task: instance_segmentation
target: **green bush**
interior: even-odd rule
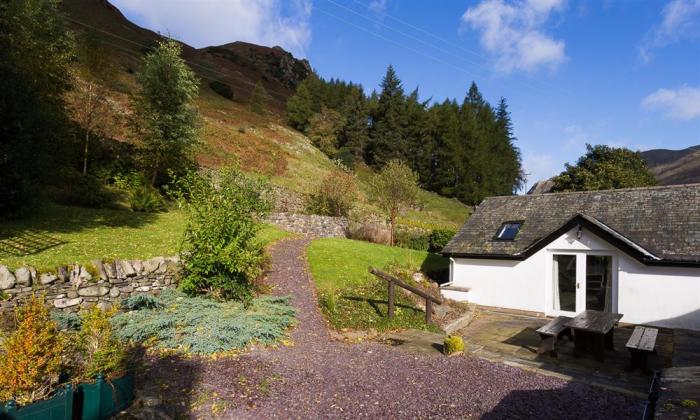
[[[443,347],[444,345],[444,350],[445,354],[450,355],[455,353],[464,351],[464,343],[462,338],[458,336],[454,336],[448,335],[444,340]]]
[[[130,191],[129,198],[130,207],[134,211],[152,213],[164,211],[166,210],[166,205],[164,200],[160,193],[154,188],[150,186],[141,186]]]
[[[430,234],[428,239],[429,243],[428,251],[436,253],[441,251],[447,244],[456,234],[456,230],[446,229],[434,229]]]
[[[67,205],[94,208],[99,208],[110,207],[116,199],[115,194],[107,190],[103,184],[97,178],[90,175],[77,175],[70,177],[66,184],[66,188],[59,197],[59,201]]]
[[[227,84],[217,81],[213,81],[209,83],[209,87],[215,92],[221,96],[227,99],[232,100],[234,99],[234,93],[231,87]]]
[[[184,242],[183,277],[179,287],[189,295],[207,293],[216,298],[228,299],[233,298],[249,302],[253,295],[253,281],[262,274],[265,257],[263,245],[257,239],[256,235],[263,225],[260,222],[270,210],[270,204],[264,197],[269,196],[266,185],[245,175],[236,168],[226,168],[218,171],[201,173],[191,172],[185,177],[176,179],[172,190],[180,205],[187,209],[188,221]]]
[[[190,353],[208,355],[240,349],[253,342],[270,344],[284,337],[286,331],[294,322],[294,309],[290,306],[288,297],[266,297],[253,299],[247,308],[240,301],[218,302],[205,297],[189,297],[179,291],[168,289],[161,294],[162,308],[145,308],[116,315],[113,319],[113,325],[118,337],[138,343],[149,343],[158,348]]]
[[[429,248],[429,237],[426,233],[404,230],[400,230],[395,233],[395,245],[400,247],[412,249],[422,251],[427,251]]]
[[[138,295],[131,296],[122,301],[121,306],[122,310],[131,310],[152,309],[156,309],[164,307],[162,300],[157,297],[151,295],[142,294]]]

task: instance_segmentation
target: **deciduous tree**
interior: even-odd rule
[[[552,191],[582,191],[625,188],[651,186],[656,185],[655,177],[649,170],[645,161],[639,153],[625,148],[618,148],[602,145],[591,146],[586,144],[587,152],[579,158],[575,165],[566,164],[566,170],[559,175],[553,178],[554,184]]]
[[[390,225],[390,244],[394,245],[395,227],[397,219],[402,213],[416,202],[419,190],[418,181],[418,175],[400,160],[391,160],[384,167],[371,181],[371,186],[373,198],[378,205],[384,212]]]

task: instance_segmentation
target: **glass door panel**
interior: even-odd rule
[[[571,255],[555,254],[553,257],[553,288],[554,310],[559,311],[576,312],[576,295],[577,289],[576,284],[577,280],[576,259],[576,255]]]
[[[612,312],[612,256],[586,255],[586,284],[585,309],[590,309],[602,311]]]

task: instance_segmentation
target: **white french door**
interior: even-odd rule
[[[551,309],[554,314],[572,316],[589,309],[611,312],[616,312],[617,281],[615,256],[603,253],[583,252],[552,252],[551,257],[552,264],[551,287]]]

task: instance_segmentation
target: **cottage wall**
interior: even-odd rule
[[[618,286],[613,296],[613,304],[623,316],[621,322],[700,330],[700,268],[646,266],[585,229],[579,233],[577,229],[573,229],[524,261],[516,261],[489,259],[470,259],[456,258],[451,260],[451,280],[455,286],[470,288],[470,292],[443,291],[443,296],[457,300],[465,300],[481,305],[530,311],[552,315],[556,315],[552,309],[552,253],[563,252],[602,253],[614,256],[613,266],[618,268],[614,276]]]

